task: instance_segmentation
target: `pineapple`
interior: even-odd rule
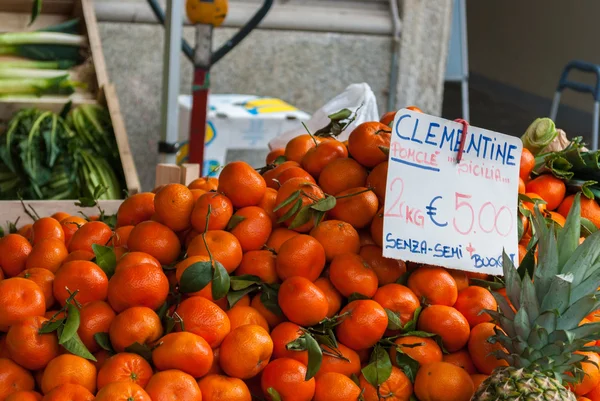
[[[600,323],[579,324],[586,315],[600,308],[599,288],[600,282],[600,231],[591,235],[579,247],[580,229],[580,202],[577,194],[563,230],[556,234],[553,225],[548,228],[536,207],[534,222],[539,252],[537,265],[531,260],[529,272],[525,261],[518,271],[505,253],[503,261],[503,269],[507,296],[516,310],[516,314],[505,299],[499,294],[494,294],[499,306],[499,311],[488,311],[500,328],[488,341],[501,344],[506,350],[496,351],[496,357],[506,360],[510,366],[497,368],[476,390],[471,401],[504,400],[564,400],[575,401],[577,397],[562,384],[566,382],[578,382],[584,377],[580,364],[588,359],[576,351],[598,351],[597,347],[586,347],[585,344],[600,338]]]

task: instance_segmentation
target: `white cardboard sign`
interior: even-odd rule
[[[405,109],[397,113],[393,124],[384,215],[383,253],[386,257],[474,272],[502,275],[502,249],[512,258],[514,263],[518,264],[517,214],[519,166],[522,143],[518,138],[471,126],[468,127],[461,163],[456,164],[463,128],[463,124]]]

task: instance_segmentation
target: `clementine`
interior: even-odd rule
[[[454,352],[459,350],[466,345],[469,339],[470,331],[469,324],[466,318],[455,308],[444,305],[431,305],[423,310],[420,314],[417,327],[420,330],[439,335],[446,350],[450,352]]]
[[[226,336],[221,345],[220,350],[219,360],[221,367],[226,374],[232,377],[243,379],[248,379],[257,375],[267,366],[271,357],[273,350],[273,342],[267,331],[260,326],[251,324],[241,326],[233,330]]]
[[[98,390],[111,383],[118,382],[126,382],[138,384],[142,387],[145,387],[153,374],[152,368],[146,360],[137,354],[129,353],[118,353],[107,359],[98,372],[97,381]]]
[[[327,299],[324,293],[314,283],[303,277],[295,276],[287,279],[280,285],[278,296],[278,302],[281,309],[285,315],[289,320],[302,326],[311,326],[316,324],[326,317],[329,307]]]
[[[306,366],[296,360],[287,358],[280,358],[269,363],[263,371],[261,379],[261,387],[267,400],[274,401],[274,399],[270,394],[275,393],[279,394],[281,400],[311,401],[315,393],[315,378],[305,381],[306,370]]]
[[[152,344],[159,339],[162,334],[163,330],[160,319],[154,311],[146,307],[139,306],[127,309],[116,316],[111,323],[109,330],[109,334],[112,346],[118,352],[123,352],[128,347],[135,343],[144,344]]]
[[[262,176],[247,163],[240,161],[235,161],[227,164],[221,172],[219,177],[218,192],[222,193],[230,199],[234,208],[240,208],[248,206],[254,206],[259,204],[263,197],[266,189],[266,183]]]
[[[314,238],[307,235],[298,235],[289,239],[282,244],[277,254],[276,263],[276,270],[278,275],[281,280],[285,280],[291,277],[298,276],[306,278],[311,281],[315,281],[320,275],[325,265],[326,259],[325,251],[322,245]]]
[[[338,220],[328,220],[322,222],[310,231],[310,235],[318,241],[323,247],[325,252],[326,260],[330,262],[336,256],[345,253],[358,253],[360,247],[360,243],[358,233],[353,226],[346,222]]]

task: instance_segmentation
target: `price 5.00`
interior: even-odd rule
[[[512,231],[514,222],[513,213],[506,205],[498,208],[491,202],[485,202],[480,206],[472,204],[472,196],[456,192],[454,202],[454,208],[455,212],[452,221],[452,225],[459,234],[465,235],[476,234],[479,230],[484,233],[491,233],[495,231],[500,236],[507,237]],[[426,208],[429,217],[433,224],[440,227],[448,226],[448,222],[442,221],[437,215],[438,208],[434,205],[443,199],[441,196],[435,196]]]

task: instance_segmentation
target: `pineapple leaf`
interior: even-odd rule
[[[490,353],[490,354],[496,357],[496,359],[502,359],[506,361],[510,366],[516,366],[515,355],[512,355],[503,350],[495,350]]]
[[[579,245],[571,255],[566,263],[562,273],[571,273],[573,276],[573,282],[576,286],[583,281],[585,277],[587,269],[591,266],[595,266],[600,260],[600,231],[599,231],[589,236],[580,246]]]
[[[511,351],[516,354],[523,355],[530,355],[524,353],[528,352],[532,352],[536,351],[532,349],[531,350],[529,349],[527,344],[517,337],[515,337],[512,341],[511,347]]]
[[[570,302],[571,304],[577,301],[581,298],[591,293],[594,293],[599,286],[600,280],[600,268],[593,269],[594,266],[588,269],[594,271],[587,277],[578,285],[574,286],[571,291],[571,297]]]
[[[538,325],[543,328],[549,333],[553,332],[556,328],[557,322],[557,313],[554,311],[546,311],[539,316],[534,323],[534,325]]]
[[[537,205],[535,205],[532,220],[534,226],[535,232],[539,237],[544,237],[548,235],[549,228],[552,227],[547,224],[546,220],[543,216]]]
[[[501,330],[494,326],[494,330],[495,334],[492,338],[488,339],[488,342],[492,344],[497,343],[499,343],[508,349],[512,347],[512,343],[513,343],[512,339],[508,336]]]
[[[600,339],[600,321],[595,323],[590,323],[579,326],[570,330],[579,338],[583,338],[587,340]]]
[[[509,302],[499,293],[495,291],[491,292],[495,299],[498,305],[500,312],[507,318],[511,320],[514,320],[515,313],[511,307],[510,306]],[[485,311],[488,312],[490,311]]]
[[[555,376],[556,379],[567,383],[574,384],[578,383],[582,380],[580,379],[569,375],[563,374],[559,374],[560,378]],[[566,372],[568,370],[573,368],[569,366],[563,366],[561,367],[556,367],[556,369]]]
[[[512,337],[516,336],[514,329],[514,325],[513,320],[507,318],[507,317],[496,311],[486,310],[486,311],[492,318],[508,335]]]
[[[538,300],[536,296],[536,291],[533,283],[528,273],[526,271],[524,278],[523,276],[520,298],[521,304],[521,308],[527,311],[530,326],[536,320],[540,313],[539,307]]]
[[[540,237],[538,245],[538,263],[534,275],[535,279],[534,282],[539,303],[543,303],[543,299],[550,289],[551,284],[554,276],[560,273],[558,262],[558,255],[556,239],[554,232],[554,228],[550,226],[550,229],[546,229],[546,235]],[[545,227],[544,221],[541,225]]]
[[[523,259],[520,263],[518,269],[517,269],[520,277],[523,278],[526,271],[530,277],[534,277],[535,267],[535,254],[537,242],[537,238],[533,238]]]
[[[539,326],[534,326],[528,338],[527,337],[527,342],[532,349],[536,350],[541,350],[548,342],[548,333],[543,327]]]
[[[569,365],[573,365],[578,363],[583,362],[589,359],[586,355],[582,354],[571,354],[567,362]]]
[[[563,353],[568,354],[572,353],[579,352],[584,348],[586,343],[585,340],[577,340],[570,344],[564,346]]]
[[[538,350],[534,350],[532,349],[530,353],[529,359],[528,357],[527,360],[530,361],[536,361],[542,358],[543,356],[542,352]]]
[[[504,250],[503,253],[503,268],[504,278],[506,286],[506,292],[509,299],[512,304],[516,309],[520,309],[520,299],[519,301],[520,294],[521,280],[513,263],[509,255],[508,256]]]
[[[573,280],[572,274],[565,275],[560,273],[552,278],[549,289],[545,294],[541,306],[543,310],[557,310],[560,314],[569,306],[569,295],[571,284]]]
[[[579,245],[580,231],[580,193],[576,194],[566,220],[563,230],[561,230],[558,236],[558,242],[559,266],[562,268],[578,246]]]
[[[564,353],[564,348],[568,346],[568,344],[572,344],[575,337],[574,333],[567,330],[557,330],[549,334],[549,339],[547,340],[551,343],[555,345],[562,342],[562,347],[561,349]]]
[[[597,353],[600,352],[600,346],[585,346],[578,351],[583,352],[593,352]]]
[[[598,300],[594,293],[580,298],[579,300],[571,304],[569,308],[563,313],[559,317],[557,321],[557,330],[569,330],[577,327],[582,320],[598,306]]]
[[[515,332],[520,339],[518,339],[522,341],[527,338],[528,338],[531,331],[530,321],[528,313],[526,308],[523,307],[518,310],[514,320],[514,324]]]

